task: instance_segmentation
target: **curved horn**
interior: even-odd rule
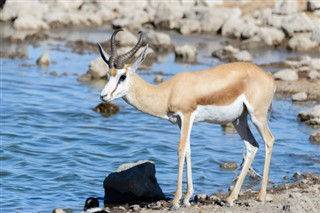
[[[104,50],[100,44],[101,43],[97,43],[97,44],[99,48],[100,54],[103,60],[108,64],[109,64],[109,62],[106,57],[109,55],[104,51]]]
[[[126,53],[118,57],[117,56],[116,62],[115,64],[117,69],[122,69],[124,66],[124,62],[130,58],[138,51],[141,46],[143,36],[143,32],[141,31],[139,31],[140,37],[137,43],[133,49]]]
[[[116,35],[118,32],[123,31],[123,29],[118,29],[112,34],[111,39],[111,54],[109,60],[109,67],[114,67],[114,59],[115,59],[117,54],[116,51],[116,45],[115,41]]]

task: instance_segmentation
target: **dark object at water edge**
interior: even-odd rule
[[[135,203],[148,202],[153,202],[166,199],[162,191],[158,184],[157,180],[155,176],[155,165],[150,162],[145,162],[147,163],[140,164],[126,170],[119,172],[114,172],[110,174],[105,178],[104,183],[105,194],[104,201],[105,204]]]

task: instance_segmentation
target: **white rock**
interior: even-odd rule
[[[295,101],[303,101],[307,100],[308,97],[306,93],[304,92],[300,92],[292,95],[292,100]]]
[[[48,66],[50,62],[50,56],[46,53],[42,55],[37,59],[36,63],[41,66]]]
[[[311,40],[310,37],[309,37],[305,35],[295,35],[289,40],[288,45],[292,50],[303,51],[305,51],[314,48],[318,46],[318,43],[314,41]]]
[[[215,1],[211,0],[197,0],[198,5],[199,4],[203,4],[204,6],[213,7],[217,5],[219,5],[223,4],[224,1],[222,0],[213,0]]]
[[[312,70],[314,71],[310,71],[308,75],[308,79],[313,80],[320,78],[320,73],[318,71]]]
[[[126,170],[127,170],[138,165],[143,164],[148,162],[154,164],[154,162],[149,160],[139,160],[139,161],[132,163],[128,163],[120,165],[116,171],[116,172],[120,172]]]
[[[284,17],[282,21],[282,25],[281,25],[283,29],[288,35],[292,36],[294,33],[299,32],[312,32],[314,27],[312,20],[304,13],[300,13],[298,14],[292,15]]]
[[[126,30],[119,32],[117,35],[117,41],[120,47],[121,46],[132,46],[136,44],[138,40],[138,37],[136,36],[132,33],[127,30]]]
[[[107,64],[105,63],[101,57],[100,57],[91,61],[89,65],[89,71],[94,79],[100,79],[102,77],[106,76],[109,70],[109,68]]]
[[[15,29],[20,30],[34,30],[49,29],[49,28],[48,24],[41,19],[38,19],[32,16],[27,16],[25,17],[19,17],[14,21],[13,26]]]
[[[244,50],[245,51],[242,51],[235,53],[234,58],[238,61],[252,61],[252,57],[250,53],[248,51]]]
[[[312,58],[314,59],[310,59],[310,67],[313,69],[320,71],[320,58]]]
[[[266,44],[271,45],[277,45],[281,44],[285,37],[285,34],[281,30],[271,27],[261,27],[258,34],[259,36]]]
[[[185,8],[181,7],[181,3],[176,1],[169,2],[165,1],[158,4],[155,15],[154,20],[155,25],[167,29],[176,29],[179,27],[179,23],[182,18],[184,14],[184,9]]]
[[[316,43],[320,44],[320,19],[316,19],[315,21],[314,19],[314,26],[315,26],[312,32],[311,39],[313,41],[318,42]]]
[[[146,36],[148,43],[151,43],[155,45],[156,46],[161,46],[163,47],[172,45],[171,44],[171,37],[167,34],[159,32],[151,31],[150,31],[146,33]]]
[[[296,0],[277,0],[274,7],[273,12],[279,14],[284,14],[284,15],[297,13],[298,11],[298,1]]]
[[[53,7],[51,8],[50,8],[48,12],[45,14],[44,19],[48,24],[54,23],[69,24],[71,22],[69,13],[59,8]]]
[[[181,34],[185,35],[189,34],[196,33],[200,32],[201,30],[200,22],[196,20],[184,19],[179,23],[180,25],[180,30]]]
[[[222,28],[222,35],[231,35],[236,37],[240,37],[242,32],[243,32],[244,28],[244,26],[247,24],[241,19],[240,14],[241,16],[241,11],[239,12],[234,11],[234,12],[226,21],[223,25]]]
[[[161,83],[165,80],[164,79],[162,75],[157,75],[154,79],[153,81],[156,83]]]
[[[82,0],[66,1],[56,0],[52,0],[51,3],[54,6],[66,11],[71,12],[79,9],[81,5],[82,5],[84,1]]]
[[[267,19],[266,22],[266,23],[271,26],[275,27],[279,29],[281,29],[282,23],[284,16],[275,14],[270,15]]]
[[[233,10],[226,8],[218,8],[220,9],[214,8],[206,8],[206,9],[202,11],[198,11],[199,15],[198,14],[202,32],[218,32],[222,27],[222,26],[227,19],[229,18],[229,14],[233,12]],[[211,14],[215,14],[214,16]]]
[[[318,0],[308,0],[307,3],[307,8],[309,11],[313,11],[318,10],[320,9],[320,1]]]
[[[279,71],[274,74],[275,79],[277,79],[285,81],[294,81],[298,80],[298,75],[296,71],[289,69],[284,69]]]
[[[176,59],[181,59],[187,61],[196,61],[197,51],[196,47],[189,45],[184,45],[182,46],[177,46],[175,49],[175,53]]]

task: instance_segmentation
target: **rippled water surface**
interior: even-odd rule
[[[100,88],[80,84],[74,74],[81,74],[86,71],[89,61],[97,57],[97,54],[76,55],[64,46],[62,41],[41,42],[39,46],[24,46],[30,59],[1,59],[1,202],[2,212],[50,212],[54,208],[72,208],[76,211],[80,211],[86,198],[90,196],[103,197],[104,193],[102,185],[105,177],[123,163],[146,159],[155,161],[158,181],[165,193],[170,194],[174,192],[176,186],[177,166],[177,150],[179,134],[178,128],[165,121],[138,112],[121,100],[114,102],[123,107],[117,115],[106,117],[91,110],[99,103]],[[305,172],[310,171],[319,173],[319,146],[309,143],[308,138],[312,131],[309,127],[296,121],[297,113],[307,107],[293,104],[288,100],[273,100],[273,118],[269,125],[276,139],[270,169],[270,179],[275,183],[279,183],[285,175],[291,176],[295,171]],[[219,164],[226,161],[235,161],[240,165],[242,158],[242,150],[243,144],[237,134],[224,132],[220,126],[201,123],[194,125],[191,138],[193,174],[195,193],[211,193],[217,191],[226,191],[227,187],[232,184],[232,179],[237,175],[228,170],[220,169]],[[188,65],[174,63],[173,55],[171,54],[162,59],[160,63],[154,64],[151,71],[162,71],[173,74],[183,70],[196,70],[205,68],[218,62],[214,60],[203,57],[204,64]],[[254,132],[261,146],[253,165],[261,174],[263,169],[264,155],[264,147],[259,136]],[[34,65],[36,58],[44,52],[49,52],[52,62],[48,68],[41,68]],[[282,53],[268,51],[268,60],[281,60],[287,56]],[[259,187],[260,182],[247,180],[243,187]],[[143,78],[151,82],[155,75],[142,75]],[[262,64],[264,52],[255,60]],[[51,71],[56,71],[58,76],[49,75]],[[54,50],[61,45],[62,51]],[[64,72],[69,75],[63,77]]]

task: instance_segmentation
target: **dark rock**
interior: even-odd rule
[[[111,103],[105,103],[103,102],[96,106],[93,110],[96,112],[98,112],[108,116],[115,114],[119,111],[120,107]]]
[[[104,200],[105,204],[126,203],[154,202],[160,200],[164,200],[165,196],[162,191],[157,182],[155,175],[155,165],[149,161],[145,162],[145,161],[139,164],[135,164],[124,169],[110,174],[105,178],[104,183],[105,195]]]
[[[204,202],[208,199],[208,195],[204,194],[199,194],[194,197],[196,198],[194,198],[196,203],[200,202]]]
[[[317,132],[313,134],[309,137],[310,142],[316,144],[320,144],[320,132]]]

